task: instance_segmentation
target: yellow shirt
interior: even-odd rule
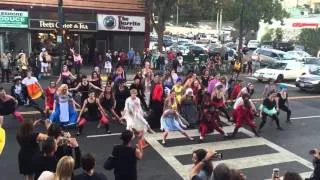
[[[6,135],[5,131],[1,126],[0,129],[0,156],[4,148],[5,144],[5,137],[6,139],[5,135]]]
[[[176,97],[178,103],[180,103],[183,93],[183,88],[185,88],[181,85],[174,85],[172,89],[175,93]]]

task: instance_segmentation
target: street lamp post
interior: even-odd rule
[[[179,0],[177,1],[176,10],[176,14],[177,12],[176,17],[176,25],[180,24],[179,23]]]
[[[63,4],[63,0],[58,0],[58,21],[57,38],[56,57],[53,64],[53,72],[51,72],[55,75],[59,75],[60,73],[62,63],[65,59],[65,53],[64,36],[63,27],[64,23]]]

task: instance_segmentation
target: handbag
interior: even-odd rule
[[[270,110],[266,108],[261,104],[259,109],[263,112],[270,116],[272,116],[276,114],[277,114],[277,112],[276,108],[274,108]]]
[[[115,168],[115,166],[116,158],[112,155],[110,155],[107,159],[104,164],[104,169],[109,170],[111,170]]]

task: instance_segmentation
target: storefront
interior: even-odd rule
[[[145,16],[127,16],[123,15],[101,14],[97,15],[98,28],[98,32],[96,38],[97,40],[96,44],[99,51],[104,51],[109,49],[112,50],[116,50],[123,49],[127,50],[133,48],[140,51],[144,50],[145,40]]]
[[[7,52],[11,51],[14,55],[16,54],[21,50],[22,50],[28,53],[30,52],[30,43],[29,45],[30,39],[30,35],[28,32],[28,23],[29,15],[27,11],[22,11],[4,10],[0,10],[0,53]]]

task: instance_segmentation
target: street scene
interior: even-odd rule
[[[2,0],[0,4],[0,68],[0,180],[16,179],[35,180],[267,180],[320,180],[320,150],[319,146],[320,92],[320,0],[283,1],[263,0],[210,0],[204,1],[182,0],[97,0],[93,1],[75,0],[48,0],[41,3],[37,0]]]

